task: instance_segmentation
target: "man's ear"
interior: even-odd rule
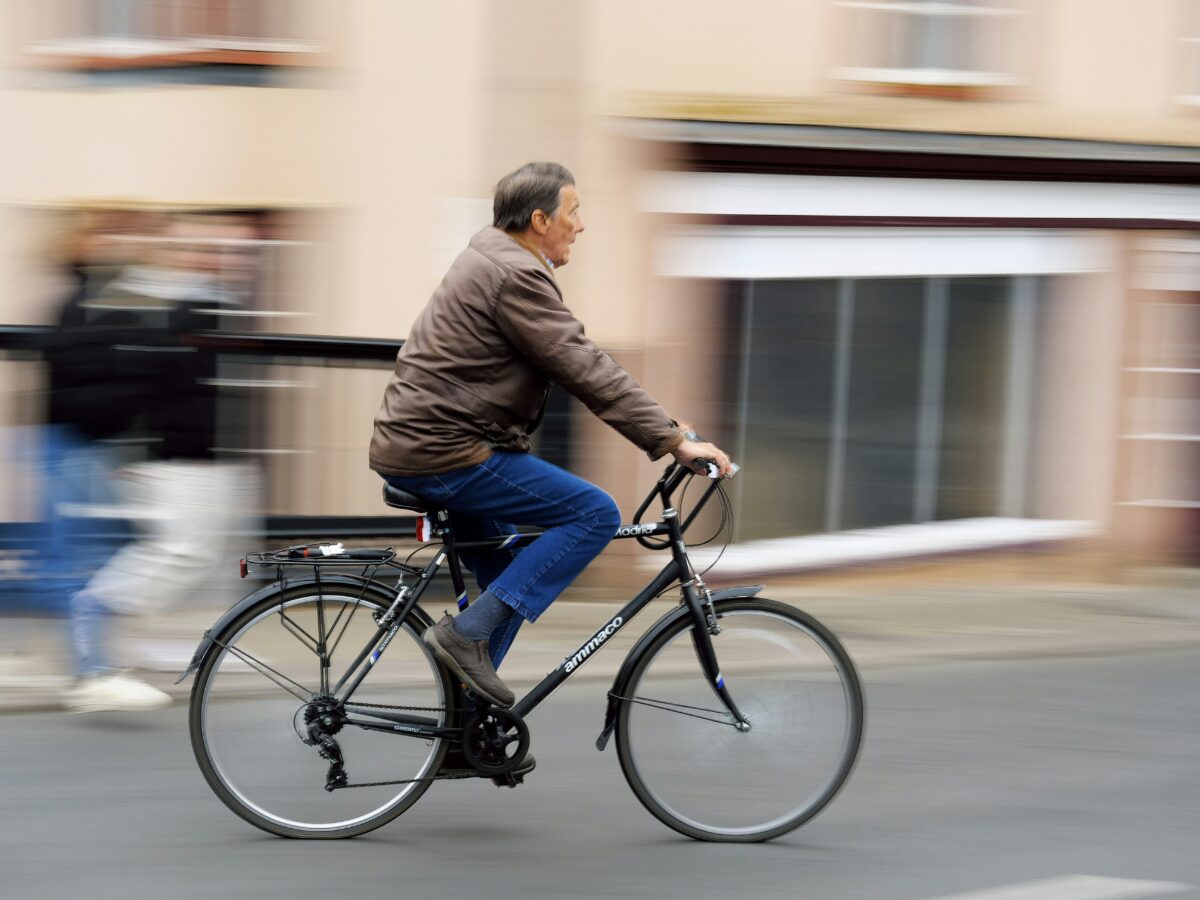
[[[531,226],[539,235],[543,235],[547,232],[549,225],[549,218],[544,211],[540,209],[536,209],[532,214],[530,220]]]

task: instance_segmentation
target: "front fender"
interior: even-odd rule
[[[596,742],[597,749],[603,752],[615,728],[621,700],[625,695],[625,690],[637,661],[653,641],[682,618],[690,616],[690,611],[686,606],[680,605],[660,618],[637,642],[629,652],[616,676],[608,697],[604,726]],[[753,597],[763,590],[764,585],[751,585],[728,588],[711,592],[711,599],[715,602],[723,600]]]
[[[344,575],[322,574],[319,581],[314,577],[289,578],[285,582],[275,581],[244,597],[225,612],[214,625],[205,631],[190,662],[174,684],[179,684],[200,667],[208,655],[216,645],[214,637],[218,635],[249,609],[272,595],[296,588],[325,586],[329,585],[350,586],[363,591],[364,596],[371,595],[390,605],[396,595],[378,582],[365,582],[360,579]],[[418,607],[414,606],[413,611],[422,614]]]

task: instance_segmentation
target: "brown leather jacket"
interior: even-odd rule
[[[483,462],[496,450],[529,451],[529,437],[539,423],[551,381],[559,384],[586,404],[591,411],[657,460],[683,440],[675,421],[610,357],[596,348],[562,300],[561,293],[549,266],[503,231],[489,226],[475,235],[453,264],[413,327],[398,356],[376,419],[370,449],[370,467],[383,474],[408,475],[437,474]]]

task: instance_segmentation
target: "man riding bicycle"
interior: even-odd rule
[[[412,328],[398,356],[374,425],[369,464],[391,485],[449,511],[456,538],[468,541],[516,532],[515,526],[537,526],[545,532],[518,553],[506,550],[462,555],[483,593],[455,619],[447,615],[423,635],[434,654],[482,698],[499,707],[510,708],[516,698],[495,672],[524,620],[534,621],[612,539],[621,520],[615,502],[602,489],[530,454],[529,436],[540,422],[551,382],[557,383],[585,403],[591,411],[656,460],[669,452],[685,467],[709,458],[725,477],[732,471],[729,457],[713,444],[689,439],[676,421],[621,367],[587,338],[582,325],[565,305],[553,271],[569,261],[572,243],[584,229],[574,177],[560,164],[535,161],[503,177],[494,190],[494,224],[477,233],[453,264]]]

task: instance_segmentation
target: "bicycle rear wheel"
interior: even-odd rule
[[[635,663],[618,717],[617,747],[622,770],[633,791],[652,814],[673,829],[699,840],[738,842],[764,841],[787,833],[812,818],[831,801],[850,774],[860,746],[864,714],[861,687],[852,662],[835,637],[811,616],[784,604],[765,599],[740,598],[715,603],[721,633],[712,639],[726,687],[750,724],[749,732],[739,732],[701,670],[693,643],[691,619],[683,619],[653,642]]]
[[[386,608],[387,597],[354,585],[309,585],[287,587],[258,603],[216,637],[216,645],[198,672],[191,696],[189,720],[194,753],[209,786],[232,811],[257,827],[281,836],[301,838],[339,838],[357,836],[387,823],[408,809],[426,791],[446,752],[446,742],[367,730],[346,721],[329,735],[340,750],[350,785],[421,778],[413,783],[325,789],[331,762],[311,740],[306,720],[320,716],[318,706],[336,707],[332,720],[341,718],[331,689],[378,629],[372,614]],[[376,714],[416,718],[441,728],[452,721],[453,688],[419,636],[428,623],[421,611],[413,610],[350,700],[350,718],[379,722]],[[316,646],[324,638],[331,664],[324,687]]]

